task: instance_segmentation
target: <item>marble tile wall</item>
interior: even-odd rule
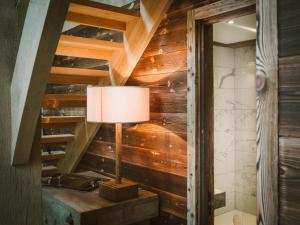
[[[216,210],[214,214],[218,215],[236,209],[255,214],[256,190],[256,178],[255,163],[256,151],[255,138],[256,120],[255,65],[255,47],[231,48],[218,47],[214,46],[214,98],[215,110],[214,114],[215,120],[214,124],[215,156],[214,166],[215,174],[215,188],[226,192],[226,207]]]
[[[256,214],[256,137],[256,91],[255,87],[256,83],[255,78],[256,70],[255,61],[256,57],[255,46],[249,46],[247,47],[237,48],[234,53],[235,57],[235,134],[236,132],[235,139],[235,208],[242,211],[252,214]]]
[[[215,216],[233,210],[235,207],[235,132],[235,75],[235,53],[233,48],[214,47],[214,141],[214,166],[215,188],[226,192],[226,206],[222,208],[215,210]]]

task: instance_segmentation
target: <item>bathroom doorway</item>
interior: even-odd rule
[[[225,21],[218,22],[213,24],[213,76],[214,132],[214,154],[214,172],[214,225],[256,225],[256,66],[255,62],[256,58],[256,14],[245,15],[245,16],[229,18]]]
[[[255,49],[256,45],[256,14],[244,12],[243,15],[227,15],[223,18],[214,19],[210,21],[197,21],[196,41],[199,49],[197,55],[200,86],[200,105],[198,110],[200,114],[200,173],[200,216],[200,225],[208,224],[221,225],[256,225],[256,81],[256,54]]]
[[[188,80],[188,128],[190,133],[188,141],[189,162],[188,193],[188,220],[198,225],[252,225],[256,224],[256,142],[256,51],[256,7],[255,2],[242,1],[233,5],[228,0],[219,5],[214,4],[191,11],[188,15],[188,46],[191,51],[188,55],[188,65],[189,69]]]

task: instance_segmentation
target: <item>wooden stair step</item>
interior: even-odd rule
[[[48,80],[49,83],[53,83],[74,84],[95,84],[93,85],[99,84],[100,78],[105,78],[109,77],[109,72],[105,70],[85,69],[76,68],[60,67],[52,67],[50,72],[50,76]]]
[[[49,117],[42,117],[41,120],[42,128],[61,128],[72,127],[76,126],[77,123],[83,122],[85,121],[85,117],[81,116],[53,116]]]
[[[66,143],[72,141],[74,139],[74,135],[72,134],[61,134],[59,135],[43,135],[41,139],[41,144],[45,144],[62,143]]]
[[[61,35],[56,51],[56,55],[59,55],[75,57],[87,58],[103,60],[111,60],[115,51],[123,49],[123,43],[100,40],[93,38],[85,38],[68,35]]]
[[[63,151],[51,151],[50,153],[48,152],[42,152],[42,161],[47,161],[58,160],[62,159],[65,155],[65,152]]]
[[[48,94],[46,95],[45,95],[43,100],[42,103],[42,107],[45,108],[54,108],[73,107],[86,107],[86,100],[87,102],[86,96],[79,95],[75,95],[57,94]]]
[[[138,19],[140,16],[139,12],[109,5],[104,4],[91,1],[81,0],[73,0],[70,4],[68,12],[66,18],[67,21],[78,23],[85,25],[104,28],[120,31],[126,31],[126,23],[130,22],[130,21]]]
[[[58,168],[55,166],[51,165],[49,166],[43,166],[42,169],[42,177],[52,176],[60,174],[59,173]]]

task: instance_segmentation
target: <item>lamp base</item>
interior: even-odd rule
[[[138,184],[130,181],[128,180],[123,179],[121,183],[119,184],[114,180],[103,182],[99,184],[99,196],[103,198],[114,202],[118,202],[127,200],[138,197]]]

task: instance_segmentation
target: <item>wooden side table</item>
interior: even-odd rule
[[[159,207],[158,204],[158,197],[156,194],[143,190],[139,190],[139,197],[134,199],[120,202],[113,202],[100,198],[98,193],[98,189],[92,192],[83,192],[66,189],[54,188],[47,187],[43,189],[43,224],[46,225],[126,225],[144,222],[140,224],[147,224],[150,219],[158,216]]]

